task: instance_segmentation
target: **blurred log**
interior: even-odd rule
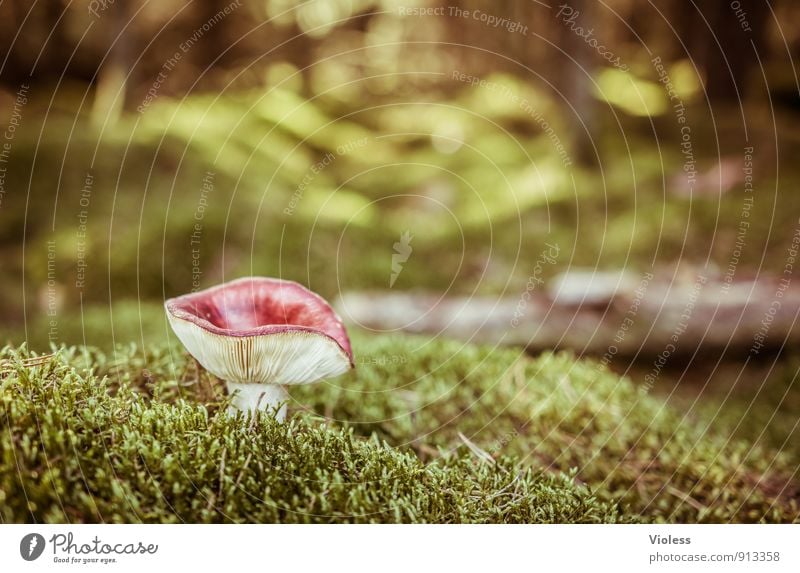
[[[649,274],[637,278],[624,273],[597,273],[571,272],[564,275],[544,293],[534,289],[516,297],[470,297],[442,298],[433,295],[404,293],[345,293],[335,304],[344,320],[378,331],[399,330],[412,333],[423,333],[486,343],[525,346],[531,350],[570,349],[579,354],[601,355],[608,353],[631,356],[641,353],[662,352],[669,345],[671,354],[691,353],[698,349],[723,349],[756,355],[769,349],[800,341],[800,329],[793,327],[800,308],[800,288],[775,278],[730,282],[698,276],[670,282],[656,279]]]

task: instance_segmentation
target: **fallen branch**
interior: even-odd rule
[[[669,344],[674,346],[673,352],[693,352],[697,347],[734,349],[755,354],[790,343],[800,342],[800,330],[794,322],[800,311],[800,288],[778,278],[766,278],[728,283],[698,275],[671,282],[657,280],[650,274],[633,278],[623,273],[604,273],[572,272],[561,276],[548,290],[530,289],[515,297],[465,297],[443,298],[427,294],[354,292],[343,295],[335,305],[344,319],[378,331],[400,330],[488,343],[525,346],[534,351],[550,349],[571,349],[579,353],[634,355],[639,352],[663,351]]]

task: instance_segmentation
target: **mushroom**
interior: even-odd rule
[[[231,411],[270,411],[280,422],[286,418],[287,386],[311,383],[342,374],[354,367],[350,341],[341,321],[326,300],[296,282],[266,277],[246,277],[200,291],[167,300],[165,307],[171,327],[189,352],[205,369],[226,382],[228,391],[232,396]]]

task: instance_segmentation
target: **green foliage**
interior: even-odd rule
[[[7,520],[276,521],[531,522],[547,521],[792,522],[799,518],[795,454],[729,436],[727,425],[715,427],[641,391],[629,380],[562,353],[531,359],[520,352],[417,337],[354,334],[357,370],[341,378],[291,390],[291,425],[219,415],[226,406],[223,386],[194,363],[177,344],[119,347],[111,354],[88,348],[65,349],[43,367],[22,367],[16,357],[2,380],[2,423],[11,430],[1,436],[0,491]],[[24,352],[7,349],[8,358]]]
[[[664,118],[662,148],[654,148],[651,140],[625,125],[625,140],[612,128],[597,142],[603,171],[564,166],[536,120],[509,102],[502,92],[456,85],[456,91],[425,106],[399,105],[341,109],[324,98],[307,99],[275,86],[223,95],[195,95],[182,99],[160,98],[144,115],[124,116],[102,135],[83,118],[55,109],[45,123],[35,116],[14,142],[14,169],[7,174],[7,188],[30,191],[7,194],[0,216],[1,255],[6,273],[0,279],[0,314],[21,323],[19,280],[24,268],[29,305],[35,307],[52,270],[65,309],[128,299],[152,301],[191,290],[194,248],[198,250],[202,286],[209,286],[227,277],[258,274],[298,280],[330,298],[343,289],[387,288],[393,244],[404,230],[414,235],[413,252],[394,288],[466,294],[522,290],[530,272],[525,261],[548,241],[570,254],[548,269],[546,279],[568,265],[649,270],[654,261],[705,264],[709,253],[686,245],[707,244],[710,231],[716,229],[711,255],[717,267],[726,268],[734,248],[744,195],[740,184],[722,195],[707,181],[691,200],[685,193],[680,145],[665,138],[675,130],[673,117]],[[748,269],[783,268],[800,198],[790,193],[775,193],[778,183],[759,171],[756,186],[770,192],[754,204],[739,274],[746,277]],[[567,141],[566,119],[556,102],[527,84],[502,75],[491,79],[534,102]],[[704,174],[720,160],[714,136],[697,129],[695,134],[712,142],[697,146],[698,168]],[[79,245],[86,252],[86,286],[76,288]],[[84,180],[90,171],[95,179],[87,208],[81,205]],[[78,214],[87,214],[85,244],[78,245]],[[782,186],[791,187],[798,176],[790,169],[781,173]],[[46,242],[55,240],[55,261],[50,269]],[[203,180],[213,172],[213,189],[203,198]],[[315,168],[329,153],[334,157],[323,169]],[[194,245],[192,234],[198,222],[203,227]],[[443,153],[441,146],[448,136],[456,139]],[[34,216],[30,213],[53,213],[55,219]],[[397,131],[416,135],[384,137]],[[780,143],[791,154],[794,142]],[[740,149],[727,158],[740,161]],[[55,206],[52,189],[60,189]]]

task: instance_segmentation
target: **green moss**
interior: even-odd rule
[[[567,254],[547,271],[552,274],[574,265],[606,268],[651,269],[654,260],[669,267],[673,261],[726,268],[734,249],[745,196],[740,186],[721,195],[708,183],[691,199],[675,190],[683,162],[678,141],[660,140],[660,145],[626,127],[624,145],[614,123],[597,144],[604,173],[572,167],[566,171],[546,134],[503,112],[497,119],[510,135],[500,133],[496,124],[479,115],[456,112],[449,105],[435,106],[422,115],[415,106],[378,106],[373,109],[325,109],[325,97],[307,101],[278,123],[273,113],[297,97],[287,92],[255,90],[234,95],[199,95],[159,102],[142,116],[125,116],[102,138],[70,113],[52,111],[44,125],[33,123],[15,139],[15,169],[8,172],[7,187],[31,190],[7,195],[0,217],[4,277],[0,277],[0,313],[15,320],[17,329],[32,315],[49,271],[54,273],[65,306],[76,312],[84,305],[100,305],[124,299],[154,301],[192,289],[193,262],[199,262],[204,287],[228,277],[261,274],[299,280],[329,298],[346,289],[380,289],[388,285],[394,243],[405,230],[415,236],[412,253],[395,288],[466,294],[521,290],[530,272],[519,253],[539,253],[545,241],[558,244]],[[754,186],[765,191],[753,205],[738,276],[768,269],[781,273],[800,205],[798,194],[780,192],[772,174],[758,171]],[[459,125],[467,142],[454,153],[440,153],[428,137],[386,138],[385,130],[435,134],[443,125]],[[698,130],[697,160],[703,174],[720,161],[716,133]],[[77,289],[77,216],[84,210],[88,216],[85,243],[80,245],[88,266],[83,288]],[[365,140],[352,151],[340,154],[297,195],[300,184],[327,152]],[[547,118],[562,124],[557,103],[538,93],[537,109],[551,109]],[[91,163],[94,184],[89,207],[81,207],[82,188]],[[791,165],[781,170],[781,186],[790,189],[799,177]],[[53,188],[60,189],[53,222],[24,214],[53,212]],[[24,272],[29,308],[22,310],[18,276]],[[203,199],[203,180],[213,171],[213,190]],[[469,89],[458,95],[469,109],[476,91]],[[790,156],[797,145],[788,139],[780,144]],[[47,241],[56,242],[55,258],[51,261]],[[713,236],[710,252],[686,245],[706,245]],[[201,237],[192,237],[197,223],[202,223]],[[724,152],[740,156],[740,148]],[[25,234],[25,250],[18,241]]]
[[[24,366],[13,351],[2,376],[0,421],[5,429],[0,440],[0,515],[5,522],[222,522],[615,522],[623,519],[614,504],[601,502],[569,476],[522,468],[509,459],[490,464],[461,451],[426,465],[408,450],[392,448],[376,436],[364,438],[346,426],[330,427],[314,417],[299,416],[285,426],[266,418],[248,419],[219,415],[214,389],[186,386],[184,379],[164,378],[168,355],[157,352],[150,356],[158,370],[140,370],[137,359],[116,361],[96,352],[67,350],[40,366]],[[90,372],[92,367],[112,375],[100,378]],[[195,401],[202,397],[210,401],[210,409]]]
[[[661,397],[649,395],[629,379],[619,377],[588,361],[578,361],[566,354],[547,354],[533,361],[517,350],[471,346],[449,341],[401,337],[381,337],[360,341],[356,348],[378,362],[361,368],[351,381],[335,381],[321,390],[305,388],[294,394],[302,404],[314,404],[318,413],[331,413],[341,419],[360,420],[365,433],[375,431],[395,445],[409,444],[425,451],[458,446],[459,432],[493,455],[511,455],[534,467],[561,470],[577,468],[577,478],[606,498],[619,501],[647,519],[671,521],[789,521],[798,519],[800,494],[796,477],[796,457],[792,451],[780,451],[730,436],[728,425],[710,423],[701,410],[694,418],[664,402]],[[391,363],[394,355],[408,359],[401,367]]]
[[[291,389],[292,423],[283,427],[263,418],[254,422],[218,414],[225,405],[223,385],[200,369],[177,344],[120,348],[112,354],[84,348],[63,349],[53,362],[34,368],[15,365],[2,377],[3,425],[0,482],[4,520],[81,521],[224,521],[578,522],[635,520],[689,522],[787,522],[799,519],[795,456],[728,435],[728,429],[687,417],[657,396],[643,394],[633,382],[563,353],[531,359],[518,351],[406,336],[367,336],[357,332],[353,336],[358,369],[351,374],[312,386]]]

